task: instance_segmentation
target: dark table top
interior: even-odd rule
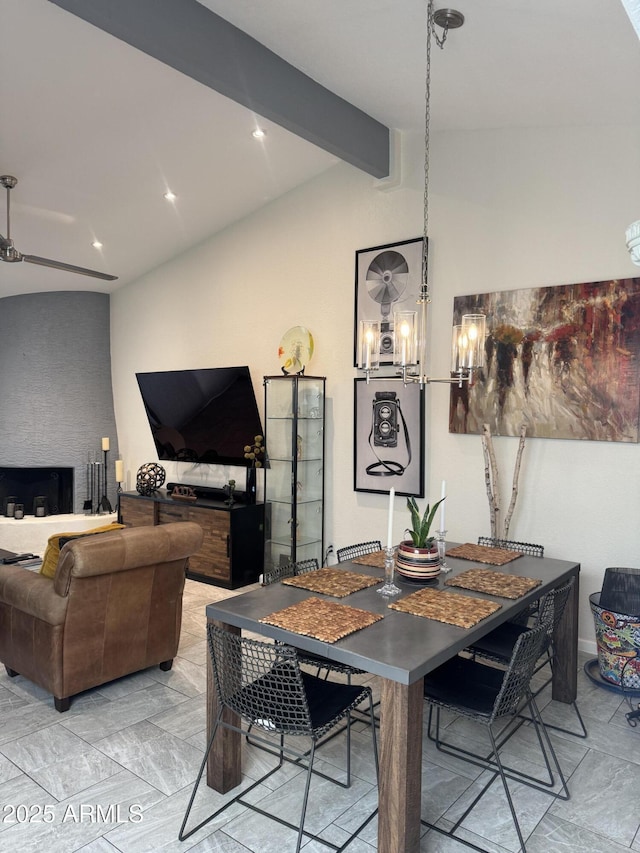
[[[579,572],[579,564],[571,561],[523,556],[500,567],[481,565],[476,562],[446,557],[452,572],[438,576],[437,583],[429,584],[429,588],[450,590],[444,584],[445,580],[471,568],[488,568],[508,574],[540,579],[542,583],[523,597],[513,600],[467,590],[455,589],[455,593],[499,602],[502,606],[499,610],[470,629],[466,629],[389,609],[388,605],[425,586],[403,581],[396,576],[396,583],[403,592],[390,599],[376,593],[377,585],[338,599],[328,596],[319,596],[329,600],[383,615],[383,619],[332,644],[259,622],[262,618],[318,593],[278,583],[207,605],[206,612],[208,618],[263,635],[356,667],[373,674],[404,684],[411,684],[534,601],[543,594]],[[378,577],[383,584],[383,570],[345,561],[337,568]]]

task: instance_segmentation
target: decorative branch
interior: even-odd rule
[[[482,439],[482,443],[485,462],[485,480],[490,512],[491,534],[492,539],[499,538],[497,529],[499,510],[499,475],[496,462],[489,425],[483,423]]]
[[[508,539],[509,528],[512,516],[515,506],[518,494],[518,482],[522,456],[525,444],[526,426],[523,424],[520,429],[520,437],[518,450],[514,470],[511,499],[509,507],[504,522],[504,534],[501,538]]]

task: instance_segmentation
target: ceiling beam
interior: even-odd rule
[[[203,84],[377,178],[389,175],[389,129],[319,84],[242,31],[194,0],[49,0],[55,4]]]

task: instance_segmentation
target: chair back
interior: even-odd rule
[[[541,558],[544,557],[544,546],[535,544],[522,542],[511,540],[480,536],[478,539],[478,545],[482,545],[494,548],[500,548],[519,551],[524,554]]]
[[[296,576],[304,574],[310,572],[315,571],[319,568],[317,558],[311,558],[304,560],[298,561],[293,564],[294,568],[294,573]]]
[[[491,723],[498,718],[516,713],[523,699],[529,690],[529,686],[534,670],[536,662],[540,656],[547,638],[548,628],[548,623],[541,622],[537,626],[521,634],[516,643],[508,666],[505,672],[500,690],[496,697],[489,721]]]
[[[549,632],[551,638],[553,633],[558,626],[563,615],[568,598],[574,584],[574,577],[571,577],[569,581],[562,586],[552,590],[550,594],[553,599],[553,608],[552,621]]]
[[[288,563],[288,564],[270,567],[264,570],[262,578],[262,585],[265,586],[278,582],[285,578],[293,577],[295,573],[294,568],[294,563]]]
[[[312,735],[313,731],[309,707],[296,650],[287,644],[265,642],[246,638],[214,625],[208,624],[208,644],[212,665],[215,687],[219,704],[240,715],[246,722],[269,732],[288,735]]]
[[[373,540],[367,542],[359,543],[344,547],[337,550],[336,554],[338,563],[344,562],[360,556],[378,551],[382,549],[381,540]]]

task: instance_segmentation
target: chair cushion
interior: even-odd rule
[[[360,685],[350,685],[327,679],[324,679],[302,672],[302,676],[308,703],[313,728],[318,729],[323,727],[356,701],[365,688]]]
[[[473,644],[470,648],[471,651],[489,656],[494,659],[502,661],[506,663],[510,660],[516,643],[519,637],[528,630],[526,626],[518,624],[514,622],[505,622]]]
[[[86,536],[107,532],[124,528],[126,526],[117,522],[114,522],[83,531],[54,534],[49,537],[42,564],[39,572],[49,578],[54,578],[61,550],[68,541]]]
[[[506,671],[472,660],[457,656],[426,675],[424,679],[424,694],[426,701],[433,700],[440,704],[465,712],[490,717]]]

